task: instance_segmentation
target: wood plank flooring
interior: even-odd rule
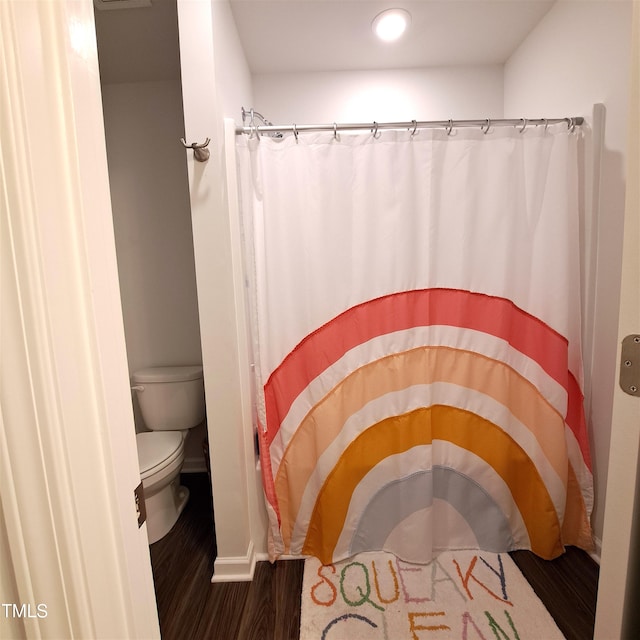
[[[585,552],[575,547],[568,547],[563,555],[551,561],[546,561],[527,551],[513,551],[510,555],[556,622],[558,626],[568,640],[590,640],[593,636],[599,568],[598,564]]]
[[[300,561],[281,561],[272,565],[266,562],[258,562],[253,582],[210,584],[216,550],[209,482],[207,474],[184,474],[181,482],[191,490],[190,500],[179,521],[167,536],[150,547],[161,630],[163,640],[299,640],[300,597],[304,563]],[[570,547],[565,555],[551,562],[541,560],[529,552],[519,551],[511,555],[568,640],[590,640],[593,634],[598,573],[598,566],[586,553]]]

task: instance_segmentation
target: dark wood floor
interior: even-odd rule
[[[266,562],[258,563],[253,581],[249,583],[210,583],[216,551],[209,483],[207,474],[184,474],[181,481],[192,490],[190,500],[178,523],[167,536],[150,547],[161,630],[163,640],[298,640],[303,561],[281,561],[272,565]],[[528,552],[520,551],[511,555],[568,640],[588,640],[593,637],[598,571],[598,566],[586,553],[570,547],[565,555],[551,562],[542,560]]]
[[[190,489],[190,499],[178,522],[168,535],[150,547],[160,624],[163,640],[279,640],[298,639],[302,578],[304,565],[303,561],[289,561],[272,564],[265,562],[258,563],[252,582],[210,584],[216,552],[209,481],[207,474],[183,474],[182,483]]]

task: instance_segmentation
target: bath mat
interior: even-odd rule
[[[547,611],[517,567],[508,555],[466,550],[442,553],[428,565],[409,564],[388,553],[364,553],[334,565],[323,566],[315,557],[305,560],[301,614],[300,640],[490,640],[560,640],[564,637]]]

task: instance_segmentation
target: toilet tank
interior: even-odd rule
[[[138,398],[143,419],[147,428],[153,431],[189,429],[203,422],[205,415],[203,373],[202,366],[194,365],[192,366],[175,366],[146,368],[135,372],[131,379]]]

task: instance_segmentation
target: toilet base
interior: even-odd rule
[[[185,487],[180,485],[178,474],[171,482],[158,491],[150,495],[145,494],[145,506],[147,517],[147,532],[149,544],[153,544],[165,536],[175,524],[187,503],[189,496],[189,490]]]

